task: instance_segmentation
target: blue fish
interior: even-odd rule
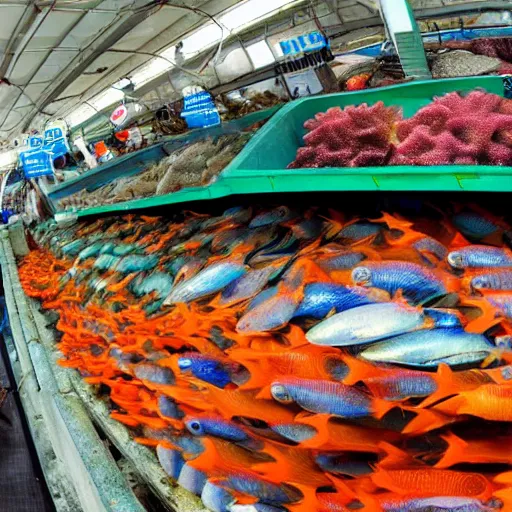
[[[325,283],[313,283],[306,286],[304,292],[304,297],[298,308],[293,315],[293,317],[309,316],[320,319],[323,318],[334,309],[338,313],[352,308],[373,303],[364,290],[358,290],[354,288],[350,288],[340,285]]]
[[[120,257],[118,257],[108,254],[101,254],[95,261],[92,267],[100,271],[114,270],[120,261]]]
[[[309,425],[303,424],[293,423],[288,424],[283,424],[271,425],[270,428],[275,432],[285,438],[298,443],[305,441],[312,438],[317,434],[317,430],[313,427]]]
[[[158,459],[160,463],[167,475],[176,480],[178,478],[185,463],[185,462],[180,452],[176,450],[166,448],[159,444],[156,449]]]
[[[315,458],[315,460],[322,470],[335,474],[345,475],[355,477],[372,473],[373,470],[369,461],[357,456],[354,453],[349,456],[345,453],[320,453]]]
[[[430,253],[437,257],[437,259],[441,261],[445,259],[448,253],[448,251],[446,247],[435,239],[431,237],[424,237],[412,243],[412,247],[421,253],[425,252]]]
[[[449,310],[429,308],[425,308],[423,311],[425,315],[429,317],[434,320],[434,326],[438,328],[462,328],[462,324],[459,317],[456,313]]]
[[[229,305],[233,305],[237,303],[250,298],[259,293],[265,286],[272,275],[279,269],[272,265],[268,265],[260,269],[251,270],[236,280],[230,283],[222,292],[219,304],[224,306]]]
[[[443,363],[453,366],[481,362],[493,352],[494,347],[484,335],[468,333],[462,330],[454,329],[432,329],[412,332],[384,340],[365,349],[359,353],[359,357],[373,362],[392,363],[401,364],[415,367],[434,368]]]
[[[404,498],[401,503],[397,503],[398,500],[394,500],[389,504],[383,504],[383,510],[386,512],[491,512],[496,509],[483,504],[480,500],[464,497],[441,496],[435,497]]]
[[[230,261],[223,261],[213,264],[204,269],[191,278],[176,285],[164,302],[164,305],[168,305],[183,302],[187,303],[198,299],[206,297],[221,290],[247,272],[247,268],[242,264]]]
[[[78,259],[79,261],[83,261],[89,258],[93,257],[97,257],[100,253],[101,248],[103,247],[104,243],[103,241],[97,241],[81,250],[79,254],[78,255]]]
[[[272,297],[278,293],[278,286],[272,286],[262,291],[251,301],[245,311],[249,311]]]
[[[142,428],[143,436],[152,439],[159,441],[167,441],[179,448],[187,455],[194,456],[200,455],[204,450],[204,446],[200,439],[186,433],[176,433],[172,430],[168,429],[154,429],[146,426]]]
[[[499,231],[500,229],[495,223],[479,214],[475,212],[462,212],[453,216],[452,219],[453,224],[459,229],[466,238],[478,241]]]
[[[187,464],[185,464],[182,469],[179,476],[178,480],[178,484],[185,489],[194,494],[198,496],[201,494],[204,487],[207,481],[207,476],[204,472],[197,470],[191,466]]]
[[[160,414],[166,417],[174,419],[182,419],[185,415],[183,411],[182,412],[177,403],[172,399],[164,395],[160,395],[158,398],[158,407]]]
[[[414,305],[424,303],[432,299],[446,294],[447,291],[442,281],[431,271],[419,265],[412,263],[400,261],[373,261],[357,267],[352,272],[352,279],[355,284],[370,287],[374,287],[386,290],[392,297],[400,290],[405,298]]]
[[[121,273],[125,273],[127,274],[136,272],[147,271],[152,269],[158,265],[159,261],[159,257],[156,255],[149,255],[145,256],[139,255],[130,255],[122,258],[118,265],[116,267],[116,271]]]
[[[297,213],[293,211],[289,208],[285,206],[281,206],[272,210],[262,213],[258,215],[253,218],[249,225],[250,228],[256,228],[276,224],[280,224],[288,221],[296,217],[297,217]]]
[[[236,363],[224,363],[212,356],[196,353],[187,353],[178,359],[178,365],[181,371],[189,371],[197,378],[220,388],[224,388],[229,384],[234,382],[239,384],[246,380],[249,376],[242,366]]]
[[[330,381],[301,379],[297,378],[286,378],[272,383],[271,392],[274,399],[281,403],[289,404],[295,403],[307,411],[322,414],[329,414],[345,418],[357,418],[370,416],[372,412],[372,402],[370,396],[357,388]]]
[[[234,505],[230,507],[230,512],[288,512],[288,509],[278,506],[271,505],[263,503],[258,502],[250,505]]]
[[[138,276],[131,284],[130,288],[132,292],[137,298],[155,292],[158,297],[166,297],[169,293],[173,284],[173,279],[169,274],[162,272],[155,272],[148,276]]]
[[[229,512],[232,505],[236,503],[236,499],[233,494],[226,489],[209,481],[208,480],[203,489],[201,495],[201,499],[204,505],[213,512]]]
[[[310,219],[305,219],[291,226],[291,229],[296,239],[303,240],[309,240],[318,238],[322,233],[325,228],[325,224],[320,218],[314,217]]]
[[[197,436],[210,436],[217,437],[249,449],[258,450],[262,448],[262,442],[250,436],[244,429],[233,422],[225,420],[220,417],[198,417],[196,418],[190,418],[185,421],[185,425],[191,434]]]
[[[241,224],[246,224],[251,219],[252,213],[252,207],[244,207],[238,206],[240,207],[233,207],[225,210],[222,216],[229,219],[233,222]]]
[[[454,268],[460,269],[469,268],[512,267],[512,256],[509,250],[497,247],[473,245],[461,248],[455,251],[450,252],[447,258],[449,264]]]
[[[170,385],[175,385],[175,378],[174,374],[170,368],[164,367],[149,363],[139,363],[133,367],[133,372],[138,379],[145,380],[155,384]]]
[[[507,291],[512,289],[512,270],[501,270],[475,276],[471,281],[471,287],[478,290],[481,289],[485,289]]]
[[[289,503],[294,503],[303,499],[303,495],[299,490],[292,486],[287,484],[276,484],[257,477],[251,473],[235,473],[228,476],[223,484],[227,487],[235,491],[243,493],[257,498],[265,503],[279,505]]]
[[[351,269],[362,261],[366,259],[366,255],[360,252],[351,251],[340,247],[338,250],[334,251],[330,254],[328,253],[321,256],[315,261],[321,268],[327,272]]]
[[[486,297],[487,301],[492,305],[498,309],[501,314],[508,319],[512,319],[512,294],[505,294],[495,293],[497,294],[492,294]]]
[[[64,245],[60,249],[63,255],[68,256],[73,256],[73,257],[77,256],[81,252],[85,245],[85,240],[79,239],[78,239]]]

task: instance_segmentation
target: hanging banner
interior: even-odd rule
[[[313,52],[329,46],[327,41],[323,35],[319,32],[313,32],[299,36],[278,42],[285,57],[286,56],[296,55],[300,53]]]
[[[45,130],[44,137],[44,141],[43,150],[51,155],[53,160],[70,152],[69,146],[62,129],[59,127],[53,127]]]
[[[29,137],[29,147],[32,148],[41,148],[43,145],[44,141],[42,137],[31,136],[33,137]]]
[[[51,175],[54,173],[52,157],[48,152],[40,149],[32,149],[24,152],[20,154],[20,159],[24,174],[27,179],[35,178],[47,175]]]

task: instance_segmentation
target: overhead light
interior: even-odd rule
[[[247,53],[248,53],[253,64],[255,69],[258,69],[274,63],[275,61],[274,56],[266,41],[263,40],[246,47]]]

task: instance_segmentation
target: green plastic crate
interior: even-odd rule
[[[457,191],[480,192],[512,192],[512,167],[486,166],[406,166],[304,169],[287,169],[287,165],[295,159],[297,148],[303,145],[304,122],[316,114],[334,106],[344,106],[382,101],[389,106],[401,106],[405,117],[410,117],[437,96],[453,91],[466,92],[479,88],[503,96],[505,92],[503,79],[497,76],[420,81],[364,91],[317,96],[294,101],[281,108],[257,133],[238,156],[225,169],[217,181],[206,187],[189,188],[170,194],[77,211],[79,217],[104,213],[124,212],[136,209],[214,199],[234,195],[298,192],[366,191]]]
[[[377,190],[398,191],[512,191],[512,167],[455,165],[451,166],[398,166],[347,168],[287,169],[287,165],[295,159],[297,149],[303,145],[303,137],[306,131],[303,127],[304,122],[316,114],[335,106],[342,107],[364,103],[372,104],[382,100],[387,106],[400,106],[405,117],[409,117],[432,101],[432,97],[455,91],[464,92],[480,88],[492,93],[504,95],[503,79],[498,76],[488,76],[415,82],[378,89],[306,98],[287,105],[257,134],[223,173],[223,178],[242,185],[247,180],[257,182],[261,176],[266,176],[274,192],[323,191],[343,190],[352,191],[373,191]]]

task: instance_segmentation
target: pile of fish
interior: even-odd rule
[[[251,137],[251,133],[242,133],[221,136],[215,139],[207,139],[190,144],[184,149],[178,150],[141,173],[114,181],[92,191],[82,190],[60,200],[58,204],[59,208],[63,210],[86,208],[128,201],[135,199],[171,193],[187,187],[194,187],[210,184],[242,149]]]
[[[389,209],[373,215],[350,215],[325,207],[233,207],[218,215],[184,211],[169,218],[132,215],[85,221],[61,228],[47,221],[32,232],[35,249],[20,263],[19,273],[25,292],[55,317],[63,365],[76,369],[112,406],[112,417],[130,427],[136,441],[153,447],[165,471],[215,512],[320,512],[357,510],[395,512],[487,512],[512,510],[512,257],[509,226],[504,220],[472,205],[430,206],[423,203],[405,210]]]

